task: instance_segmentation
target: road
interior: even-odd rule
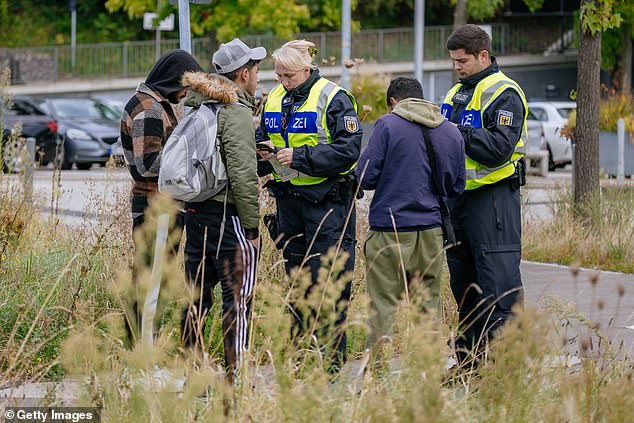
[[[55,172],[51,169],[39,169],[35,171],[33,192],[35,201],[39,202],[43,216],[47,216],[53,213],[68,225],[88,224],[100,218],[106,219],[112,215],[112,211],[121,207],[129,207],[129,193],[132,181],[126,169],[106,169],[93,165],[93,169],[86,171],[72,170],[59,173]]]
[[[126,169],[105,169],[94,165],[91,170],[85,171],[74,170],[62,171],[59,175],[50,169],[36,169],[34,180],[34,195],[42,206],[42,212],[48,214],[51,210],[55,210],[60,219],[71,225],[75,225],[109,212],[114,207],[121,207],[123,202],[127,204],[129,191],[132,181]],[[522,189],[524,219],[547,219],[551,217],[552,208],[558,200],[558,196],[562,189],[570,186],[570,172],[566,171],[550,172],[548,177],[529,176],[527,186]],[[366,196],[365,202],[369,200],[370,196]]]

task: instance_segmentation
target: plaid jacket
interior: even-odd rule
[[[135,197],[148,197],[151,193],[158,192],[158,174],[162,149],[177,123],[177,119],[169,101],[159,93],[151,89],[143,83],[139,83],[135,95],[129,100],[124,109],[121,120],[121,140],[125,159],[134,182],[131,195]]]

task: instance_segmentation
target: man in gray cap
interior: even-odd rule
[[[213,197],[202,202],[187,202],[185,220],[187,239],[185,248],[187,277],[195,293],[199,293],[203,298],[193,299],[181,318],[182,342],[199,358],[204,353],[202,338],[205,320],[211,309],[215,284],[221,282],[223,302],[223,326],[225,367],[228,381],[233,382],[244,361],[248,346],[248,329],[251,313],[251,306],[256,274],[259,244],[259,200],[255,135],[253,119],[254,97],[258,81],[258,63],[267,56],[263,47],[251,49],[237,38],[223,45],[211,58],[218,75],[199,72],[186,73],[183,78],[183,85],[190,88],[184,104],[196,108],[205,103],[222,104],[217,115],[217,131],[222,159],[226,167],[228,183],[226,188]]]

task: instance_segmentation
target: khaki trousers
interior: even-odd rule
[[[440,275],[442,266],[443,246],[443,237],[441,227],[425,230],[401,233],[369,231],[365,243],[365,251],[367,271],[367,289],[370,299],[370,318],[369,322],[370,332],[367,343],[368,347],[374,347],[377,341],[392,334],[395,319],[394,314],[404,296],[406,285],[410,303],[414,301],[423,310],[440,316]],[[421,299],[421,285],[429,289],[431,297]]]

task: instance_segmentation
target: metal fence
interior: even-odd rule
[[[130,42],[76,45],[75,58],[70,46],[64,46],[0,49],[0,69],[8,67],[12,70],[14,83],[44,80],[59,80],[73,78],[106,78],[142,76],[147,74],[157,57],[155,41]],[[545,24],[538,26],[504,24],[492,24],[493,52],[498,55],[542,53],[547,50],[563,51],[570,48],[571,38],[562,36],[570,28],[564,28],[558,23]],[[398,28],[394,29],[366,30],[351,34],[351,56],[369,62],[383,63],[412,61],[414,54],[414,28]],[[307,39],[317,44],[322,65],[337,65],[340,52],[341,32],[297,33],[295,37]],[[445,42],[452,30],[451,26],[427,26],[424,35],[424,60],[448,59]],[[218,46],[208,38],[194,38],[192,42],[192,53],[204,66],[209,64],[211,55]],[[270,52],[288,40],[269,35],[241,36],[250,46],[264,46]],[[159,54],[179,47],[179,40],[161,40]],[[273,63],[269,56],[260,67],[264,69],[272,69]]]

